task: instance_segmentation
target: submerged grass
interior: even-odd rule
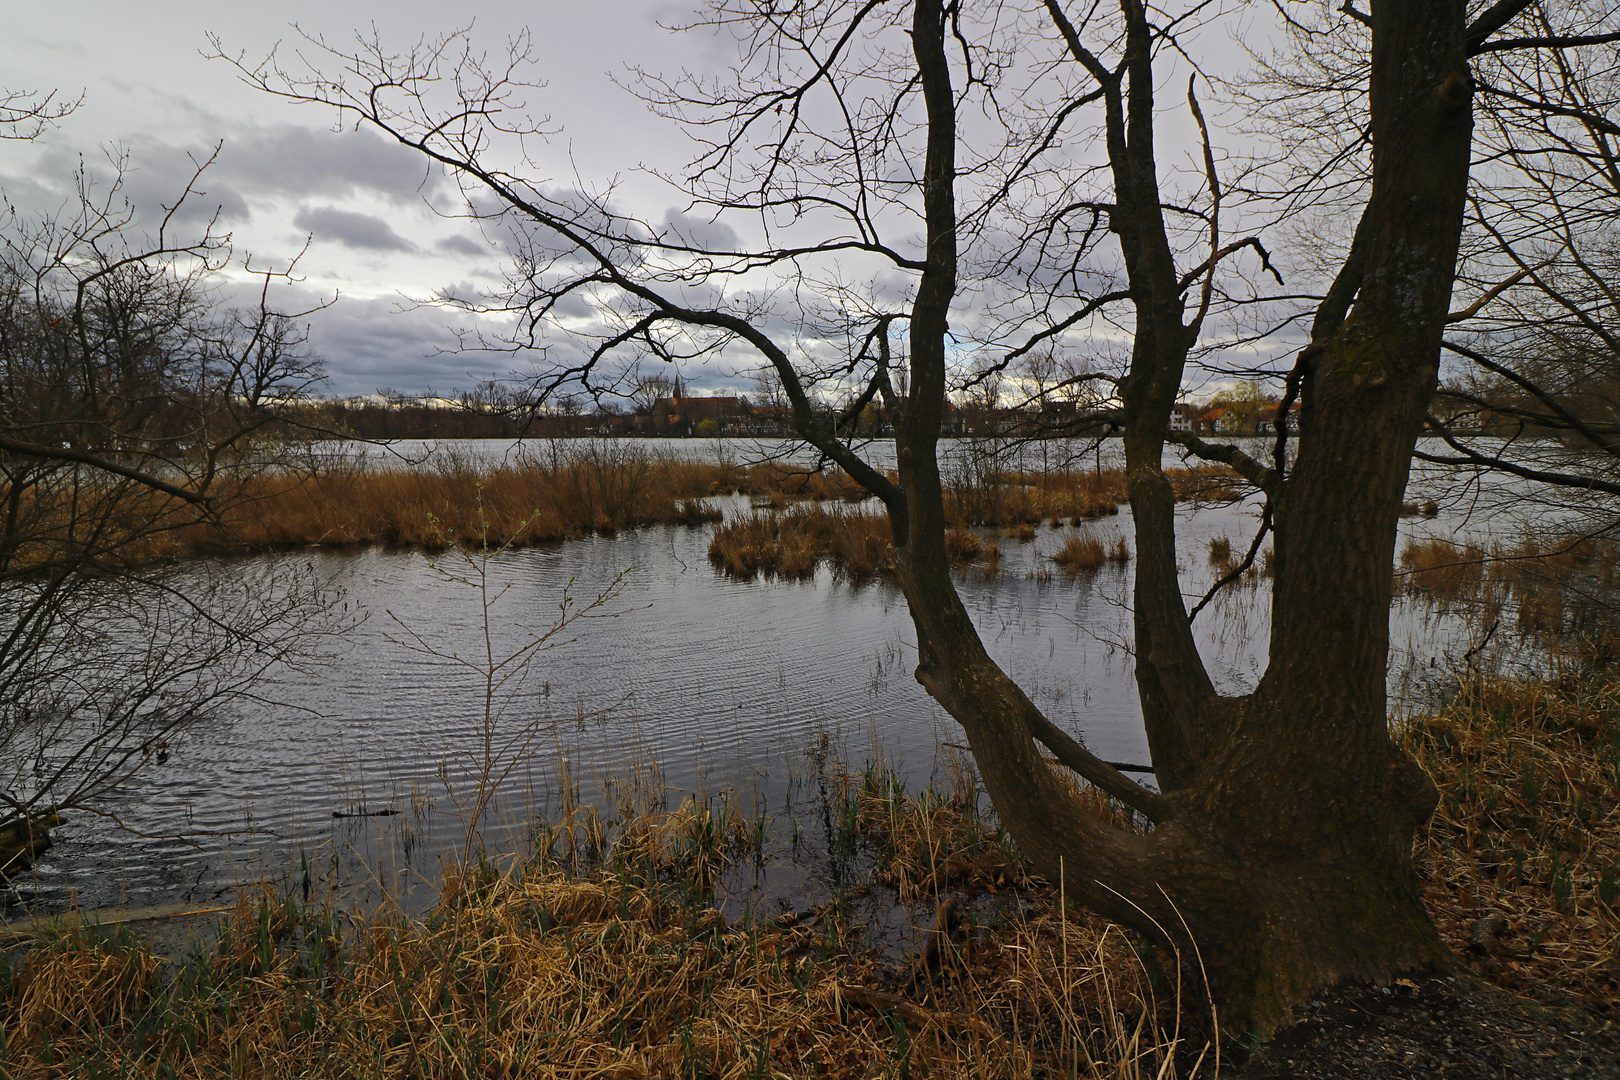
[[[950,792],[909,795],[892,774],[873,769],[831,785],[829,843],[867,856],[877,883],[902,904],[933,909],[933,925],[912,954],[892,961],[872,946],[843,890],[810,912],[726,921],[714,907],[706,859],[747,857],[751,828],[736,814],[690,800],[674,811],[603,820],[581,807],[544,832],[535,856],[502,873],[483,861],[448,874],[438,908],[425,920],[349,917],[267,891],[242,895],[216,946],[169,971],[137,942],[74,926],[38,943],[0,975],[0,1071],[9,1076],[338,1077],[452,1076],[595,1077],[1182,1077],[1211,1074],[1211,1063],[1178,1035],[1179,997],[1116,930],[1062,908],[979,806],[973,777],[966,773]],[[1014,898],[983,923],[971,898],[1000,891]]]

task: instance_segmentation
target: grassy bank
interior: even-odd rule
[[[1464,677],[1451,703],[1398,729],[1399,740],[1437,782],[1441,804],[1416,849],[1426,882],[1425,897],[1445,938],[1475,970],[1513,991],[1544,1001],[1568,1000],[1609,1017],[1620,1017],[1620,654],[1613,641],[1587,645],[1558,661],[1548,677],[1523,682],[1479,673]]]
[[[437,910],[425,921],[347,918],[331,909],[268,892],[242,896],[216,947],[168,969],[130,937],[106,939],[76,928],[42,941],[0,976],[0,1076],[216,1076],[1019,1077],[1104,1073],[1125,1077],[1211,1075],[1214,1060],[1177,1041],[1177,988],[1116,930],[1055,904],[1050,886],[1033,879],[993,820],[981,815],[968,773],[952,792],[911,795],[889,774],[834,779],[825,804],[825,855],[844,869],[825,901],[804,912],[749,913],[728,923],[713,905],[717,878],[758,854],[756,825],[692,802],[668,813],[620,813],[606,821],[585,807],[541,830],[531,857],[504,873],[480,864],[449,874]],[[918,927],[901,941],[879,939],[858,920],[856,897],[880,890]]]
[[[437,909],[423,921],[345,913],[291,890],[243,895],[215,947],[166,966],[130,936],[106,938],[77,925],[43,937],[0,969],[0,1076],[384,1076],[847,1077],[1212,1076],[1215,1063],[1193,985],[1177,986],[1175,967],[1090,915],[1064,910],[1052,885],[1034,877],[980,798],[971,769],[959,761],[941,788],[914,793],[881,769],[821,776],[820,829],[793,827],[794,848],[814,847],[826,892],[810,909],[720,913],[727,875],[758,873],[768,829],[725,801],[660,810],[621,806],[609,816],[579,805],[536,830],[532,851],[505,870],[478,863],[447,874]],[[1533,999],[1612,1017],[1620,1012],[1620,668],[1612,650],[1588,648],[1539,681],[1469,677],[1446,707],[1397,726],[1396,737],[1435,778],[1442,800],[1416,849],[1428,902],[1444,938],[1481,977]],[[1088,793],[1095,812],[1131,825],[1107,800]]]

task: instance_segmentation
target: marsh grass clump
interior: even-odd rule
[[[1121,505],[1128,501],[1128,485],[1123,469],[1112,468],[1100,470],[1055,470],[1041,473],[1012,470],[959,470],[946,476],[945,500],[947,519],[959,528],[990,527],[1009,529],[1022,540],[1025,527],[1032,529],[1045,519],[1083,521],[1119,514]],[[1239,496],[1238,476],[1224,465],[1166,469],[1178,500],[1228,500]]]
[[[1240,478],[1236,472],[1223,465],[1200,465],[1189,468],[1169,469],[1165,471],[1178,501],[1199,503],[1208,502],[1232,502],[1243,495]]]
[[[712,563],[730,576],[749,579],[759,574],[790,579],[807,579],[825,560],[839,576],[851,581],[866,581],[895,570],[891,525],[885,513],[852,506],[820,503],[799,503],[780,511],[761,509],[716,527],[707,552]],[[950,529],[945,536],[947,558],[959,565],[981,560],[989,562],[999,559],[999,548],[969,529]]]
[[[1567,644],[1580,637],[1605,636],[1616,631],[1616,609],[1612,599],[1620,589],[1620,546],[1606,539],[1550,535],[1521,540],[1517,544],[1493,543],[1488,550],[1436,538],[1409,541],[1402,551],[1395,586],[1411,594],[1450,604],[1474,604],[1486,623],[1497,623],[1505,613],[1516,622],[1519,634]]]
[[[534,544],[655,524],[703,524],[717,519],[718,513],[700,501],[718,487],[719,467],[627,453],[580,449],[555,461],[528,460],[488,467],[452,459],[439,468],[343,471],[303,478],[271,478],[258,481],[239,508],[213,530],[199,526],[183,539],[201,550],[233,547],[254,549],[315,544],[332,547],[371,544],[438,547],[444,544]]]
[[[449,1076],[869,1077],[875,1065],[895,1076],[959,1078],[1097,1075],[1174,1078],[1213,1075],[1214,1055],[1181,1035],[1179,994],[1159,983],[1118,930],[1065,910],[978,804],[976,778],[963,766],[946,791],[909,793],[894,774],[877,767],[830,778],[828,819],[874,873],[801,916],[720,915],[711,882],[737,860],[756,857],[745,835],[759,832],[735,806],[691,799],[669,813],[621,806],[611,821],[575,805],[550,830],[534,856],[501,870],[483,858],[447,873],[437,908],[425,919],[350,917],[265,890],[244,892],[215,944],[169,970],[132,938],[108,942],[80,923],[39,941],[0,975],[0,1006],[7,1017],[0,1066],[8,1076],[343,1077]],[[886,891],[919,929],[914,952],[898,957],[877,948],[847,897],[867,887]],[[1006,898],[999,908],[974,902],[988,894]]]
[[[792,506],[783,511],[757,511],[717,527],[709,545],[709,559],[727,574],[746,579],[761,573],[792,579],[810,578],[824,559],[830,561],[839,574],[854,580],[863,580],[892,569],[893,554],[888,521],[884,515],[846,506],[809,503]]]
[[[1128,541],[1120,537],[1113,545],[1105,544],[1101,539],[1086,533],[1079,533],[1069,537],[1064,544],[1051,558],[1072,575],[1082,571],[1094,571],[1109,563],[1121,565],[1128,563],[1131,557]]]
[[[1056,554],[1051,557],[1061,566],[1072,573],[1084,570],[1094,570],[1101,567],[1107,560],[1107,548],[1099,538],[1089,534],[1076,534],[1068,538]]]
[[[1476,593],[1483,579],[1484,555],[1482,551],[1442,539],[1431,539],[1408,541],[1402,552],[1400,564],[1409,592],[1439,599],[1452,599]]]
[[[648,452],[633,441],[575,439],[530,446],[515,460],[492,464],[452,453],[423,463],[381,468],[337,455],[302,473],[258,476],[228,488],[230,510],[219,519],[164,530],[120,555],[132,563],[213,553],[309,546],[336,548],[377,544],[438,550],[481,543],[517,547],[657,525],[703,526],[722,521],[721,510],[703,501],[714,496],[748,494],[760,510],[782,514],[790,529],[854,579],[870,576],[893,564],[886,541],[863,521],[882,514],[853,508],[871,498],[853,479],[836,469],[805,469],[775,462],[743,467],[732,463],[687,461]],[[1001,473],[948,487],[944,494],[956,562],[979,558],[964,539],[980,527],[1004,528],[1020,542],[1032,539],[1041,520],[1081,522],[1118,513],[1128,494],[1122,470]],[[1166,470],[1180,499],[1236,498],[1235,476],[1222,466]],[[854,512],[835,520],[866,531],[845,544],[815,541],[826,521],[815,520],[815,509],[842,502]],[[770,563],[785,577],[813,574],[810,548],[799,548]],[[757,560],[743,554],[735,562],[739,568]]]
[[[1620,703],[1620,658],[1614,639],[1585,641],[1572,653],[1556,658],[1547,677],[1522,681],[1474,672],[1462,677],[1455,697],[1444,708],[1397,726],[1397,739],[1432,776],[1441,794],[1438,810],[1418,840],[1417,854],[1426,877],[1426,899],[1445,938],[1477,968],[1511,990],[1547,1000],[1565,998],[1607,1015],[1620,1006]]]

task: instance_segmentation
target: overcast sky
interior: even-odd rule
[[[33,144],[0,142],[0,188],[23,211],[58,205],[66,198],[81,154],[95,168],[109,145],[127,150],[132,168],[127,190],[144,209],[174,197],[192,169],[191,160],[224,143],[197,209],[218,207],[239,251],[263,261],[284,260],[314,239],[299,268],[308,295],[340,300],[311,320],[316,345],[329,361],[331,393],[367,393],[385,385],[412,391],[458,387],[511,369],[509,357],[442,354],[456,345],[446,326],[467,324],[466,316],[412,308],[408,300],[454,284],[489,280],[505,262],[470,224],[435,216],[427,203],[451,204],[448,187],[413,156],[370,133],[331,132],[332,114],[288,105],[241,84],[231,66],[205,58],[210,31],[230,50],[256,59],[300,29],[342,43],[375,24],[385,40],[402,47],[464,26],[444,3],[283,0],[273,4],[53,0],[6,4],[6,32],[0,36],[0,88],[84,96],[78,111]],[[477,4],[476,39],[496,51],[526,26],[532,27],[539,75],[550,84],[535,100],[564,129],[551,146],[591,178],[626,174],[683,146],[685,139],[610,80],[632,63],[668,69],[704,64],[703,39],[668,34],[657,23],[680,18],[686,6],[628,0],[594,0],[590,3],[489,0]]]
[[[304,283],[283,304],[338,299],[312,319],[313,342],[329,363],[328,394],[357,394],[388,387],[414,392],[452,389],[513,370],[511,357],[457,352],[450,326],[467,326],[467,316],[410,303],[443,288],[467,290],[495,281],[505,261],[474,226],[433,212],[454,205],[454,189],[413,155],[370,132],[332,131],[332,113],[285,103],[242,84],[232,66],[206,57],[209,32],[252,62],[301,30],[341,45],[374,25],[384,41],[402,47],[461,27],[447,4],[405,0],[384,5],[353,0],[253,4],[167,0],[139,5],[120,0],[8,3],[5,34],[0,39],[0,86],[7,90],[46,91],[84,100],[76,112],[33,143],[0,142],[0,185],[13,205],[32,210],[62,204],[81,156],[99,169],[105,148],[118,146],[129,154],[128,194],[146,210],[174,197],[198,160],[223,144],[195,213],[218,211],[238,250],[261,263],[288,259],[311,240],[299,269]],[[677,197],[635,171],[641,163],[681,164],[689,156],[687,139],[611,80],[635,65],[662,72],[715,69],[731,58],[733,45],[714,36],[669,34],[658,23],[678,22],[690,9],[682,3],[599,0],[584,4],[554,0],[487,0],[476,5],[475,40],[495,51],[527,25],[547,88],[535,96],[535,112],[549,115],[562,132],[546,147],[566,182],[569,168],[594,181],[623,177],[622,198],[652,222],[679,209]],[[698,384],[721,385],[729,369],[699,373]]]

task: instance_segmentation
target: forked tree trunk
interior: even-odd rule
[[[898,574],[919,634],[919,679],[964,728],[991,799],[1024,853],[1074,898],[1201,960],[1227,1026],[1268,1030],[1314,990],[1346,980],[1381,980],[1448,960],[1422,904],[1412,865],[1412,836],[1435,806],[1433,784],[1390,742],[1386,709],[1387,629],[1396,522],[1415,439],[1434,386],[1462,219],[1471,123],[1463,0],[1373,4],[1371,91],[1374,180],[1355,251],[1333,294],[1356,300],[1329,304],[1301,361],[1302,415],[1297,464],[1274,490],[1278,560],[1269,669],[1253,695],[1217,697],[1196,650],[1176,573],[1173,495],[1160,467],[1167,421],[1197,327],[1185,322],[1183,293],[1165,236],[1152,160],[1152,77],[1145,15],[1133,0],[1122,3],[1131,34],[1125,69],[1105,85],[1117,202],[1112,225],[1121,238],[1137,309],[1137,340],[1125,392],[1127,470],[1136,532],[1137,674],[1162,797],[1135,787],[1055,730],[987,655],[952,585],[943,548],[944,517],[935,449],[944,384],[945,315],[955,290],[954,121],[940,0],[918,0],[912,32],[931,129],[925,178],[929,251],[911,322],[912,383],[897,438],[905,514],[896,516]],[[1146,836],[1122,834],[1085,815],[1051,757],[1156,819]]]

